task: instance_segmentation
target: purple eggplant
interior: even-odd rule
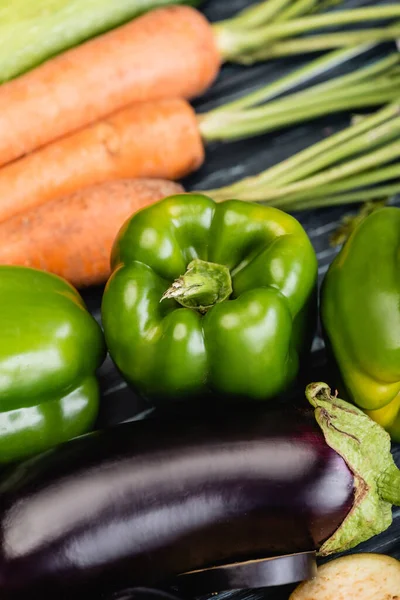
[[[140,587],[138,588],[129,588],[115,593],[108,597],[104,600],[182,600],[181,598],[167,591],[158,589],[146,588]],[[101,597],[96,600],[103,600]]]
[[[399,473],[390,454],[390,442],[385,431],[358,409],[332,396],[327,384],[311,384],[305,393],[315,410],[297,410],[292,407],[268,408],[264,407],[226,408],[206,417],[173,414],[125,424],[79,438],[43,455],[14,467],[3,480],[0,489],[0,598],[82,598],[131,586],[149,586],[172,585],[203,572],[226,572],[230,565],[246,565],[275,557],[306,554],[317,550],[323,554],[347,549],[388,527],[391,521],[391,503],[400,503]]]

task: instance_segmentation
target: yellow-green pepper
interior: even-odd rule
[[[97,415],[99,394],[95,371],[104,359],[105,349],[103,335],[99,326],[86,309],[82,299],[76,290],[61,278],[42,271],[23,267],[0,266],[0,465],[28,457],[85,432],[92,426]]]
[[[321,318],[329,352],[337,368],[338,384],[341,393],[367,412],[371,417],[387,429],[394,440],[400,441],[400,208],[386,207],[370,214],[353,232],[331,265],[324,279],[321,294]]]
[[[107,344],[111,355],[121,373],[137,392],[155,402],[208,396],[263,400],[283,392],[294,380],[298,372],[299,358],[308,348],[314,331],[316,297],[317,260],[310,241],[298,221],[278,209],[234,200],[218,204],[204,195],[189,194],[170,197],[135,214],[123,227],[115,243],[112,255],[112,274],[103,296],[102,317]]]

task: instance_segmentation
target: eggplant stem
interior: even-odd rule
[[[381,475],[378,481],[378,486],[381,498],[387,502],[399,506],[400,504],[400,472],[398,468],[393,464],[388,467],[387,471]]]
[[[338,529],[319,549],[319,555],[323,556],[351,549],[360,543],[387,529],[392,522],[392,504],[400,504],[400,472],[394,462],[390,449],[390,436],[382,427],[357,407],[344,401],[332,394],[329,386],[321,381],[306,386],[306,397],[314,409],[315,417],[324,435],[326,443],[341,456],[353,474],[354,480],[354,497],[353,506]]]

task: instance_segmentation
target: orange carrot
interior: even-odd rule
[[[106,119],[59,140],[0,169],[0,222],[47,202],[69,194],[87,186],[111,180],[126,178],[151,177],[175,180],[179,179],[201,165],[204,159],[204,150],[195,114],[189,103],[182,99],[167,99],[158,101],[138,103]]]
[[[196,10],[187,6],[174,6],[155,10],[138,18],[127,24],[89,41],[50,60],[28,73],[0,87],[0,166],[12,161],[52,141],[116,111],[132,102],[176,96],[190,98],[200,94],[209,86],[217,75],[220,64],[220,57],[212,30],[206,19]]]
[[[52,272],[65,278],[78,287],[100,284],[107,280],[110,270],[110,254],[113,242],[121,226],[134,212],[169,195],[183,192],[183,187],[167,180],[142,180],[120,180],[86,188],[71,195],[49,203],[0,224],[0,264],[24,265]]]

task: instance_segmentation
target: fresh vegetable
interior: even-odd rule
[[[356,120],[352,125],[253,177],[250,177],[219,189],[209,190],[205,192],[218,201],[233,197],[243,200],[263,202],[285,210],[299,210],[385,198],[400,192],[400,145],[399,141],[400,127],[400,95],[396,100],[375,113]]]
[[[394,54],[344,76],[334,78],[287,97],[270,102],[261,108],[247,108],[263,99],[272,98],[284,90],[290,90],[298,83],[346,62],[356,55],[364,55],[366,47],[331,53],[330,54],[256,92],[196,118],[192,107],[184,99],[165,99],[132,105],[95,124],[80,130],[0,169],[0,222],[33,207],[74,192],[86,186],[117,178],[155,177],[175,180],[198,168],[204,160],[203,142],[221,136],[226,139],[260,133],[336,109],[384,102],[398,94],[398,85],[389,76],[399,65],[399,53]],[[257,113],[266,111],[269,115],[260,118]]]
[[[360,208],[356,214],[346,214],[340,219],[340,224],[329,237],[329,242],[331,247],[335,247],[343,245],[353,231],[368,215],[382,207],[386,206],[386,199],[371,201],[362,204]]]
[[[65,196],[94,184],[122,178],[155,177],[179,179],[203,162],[203,149],[198,132],[193,124],[195,120],[194,113],[190,105],[179,99],[166,99],[152,103],[139,103],[118,113],[99,123],[82,130],[20,160],[0,169],[0,222],[52,200]],[[179,132],[173,138],[169,138],[170,128]],[[157,121],[161,121],[161,128],[157,127]],[[169,127],[165,128],[165,122],[169,123]]]
[[[176,596],[176,595],[166,591],[162,590],[143,587],[136,588],[129,588],[125,590],[117,592],[106,598],[106,600],[182,600]]]
[[[398,35],[400,25],[398,22],[393,26],[389,26],[384,28],[364,29],[350,32],[325,33],[321,35],[315,35],[276,42],[271,46],[263,48],[247,57],[246,55],[240,56],[235,61],[245,65],[260,61],[302,54],[303,53],[312,53],[342,47],[347,48],[355,45],[377,41],[382,42],[393,39]]]
[[[119,180],[85,188],[73,194],[26,212],[0,224],[0,264],[24,265],[48,271],[61,276],[77,287],[100,284],[105,282],[110,274],[110,257],[112,245],[121,226],[134,212],[167,196],[184,191],[180,185],[162,180]]]
[[[52,141],[125,107],[134,101],[147,100],[176,96],[191,97],[202,93],[212,82],[218,72],[219,58],[211,29],[202,14],[187,6],[178,6],[152,11],[127,24],[56,57],[30,72],[0,87],[0,166],[10,162]],[[108,135],[112,137],[113,132],[107,130]]]
[[[314,250],[301,225],[293,218],[277,210],[234,201],[217,205],[206,196],[178,194],[137,212],[121,229],[112,252],[112,275],[108,282],[102,302],[102,319],[109,351],[119,370],[138,392],[155,401],[191,398],[209,393],[222,396],[264,400],[284,391],[296,378],[300,358],[308,349],[315,323],[315,293],[317,266]]]
[[[305,0],[296,0],[271,21],[270,17],[267,13],[271,5],[277,5],[282,0],[271,0],[270,4],[263,2],[254,7],[250,7],[246,16],[250,18],[245,26],[245,15],[240,15],[236,20],[239,27],[233,27],[234,21],[228,21],[227,26],[218,23],[214,25],[218,47],[222,55],[238,62],[250,63],[261,60],[306,52],[313,52],[317,50],[358,45],[356,44],[386,39],[390,39],[387,30],[375,29],[368,30],[342,31],[338,34],[324,33],[325,43],[322,45],[313,43],[315,38],[320,41],[322,36],[310,36],[304,44],[297,36],[327,28],[338,27],[386,19],[394,19],[400,17],[400,9],[398,5],[391,4],[330,12],[310,16],[310,3]],[[392,40],[398,37],[400,24],[396,22],[391,26]],[[291,43],[292,47],[300,41],[299,51],[286,51],[285,42]],[[317,0],[312,2],[313,8],[324,10],[324,3]],[[297,10],[301,11],[302,18],[292,18],[297,15],[293,13]]]
[[[222,61],[246,55],[280,39],[302,34],[320,28],[400,17],[400,7],[396,5],[364,8],[294,19],[280,15],[285,21],[273,24],[271,18],[278,18],[280,14],[270,14],[276,0],[267,0],[232,19],[210,26],[202,15],[194,9],[186,6],[173,6],[154,10],[129,23],[53,58],[35,69],[0,87],[0,166],[125,107],[132,102],[177,96],[189,98],[200,94],[214,81]],[[383,30],[379,29],[362,38],[361,44],[399,37],[400,29],[395,26]],[[346,39],[345,46],[359,44],[361,37]],[[304,14],[302,9],[296,14]]]
[[[371,45],[363,45],[327,54],[285,76],[245,96],[203,114],[199,115],[199,127],[203,138],[206,142],[234,140],[261,134],[307,120],[335,112],[384,104],[399,97],[400,89],[399,69],[400,57],[397,51],[379,60],[361,67],[345,75],[337,76],[310,86],[306,90],[296,91],[271,101],[284,91],[291,91],[298,84],[311,79],[313,76],[328,73],[330,69],[346,63],[355,57],[364,55],[371,49]]]
[[[397,274],[397,251],[400,226],[400,208],[391,207],[378,210],[364,219],[350,236],[339,255],[333,262],[326,275],[323,286],[321,300],[321,316],[326,337],[340,374],[340,388],[355,404],[368,411],[369,415],[387,429],[395,440],[400,441],[400,374],[399,370],[400,338],[399,308],[400,304],[400,291]]]
[[[290,595],[290,600],[348,600],[356,595],[357,600],[395,600],[399,597],[400,583],[400,562],[394,558],[379,554],[358,554],[338,558],[318,568],[318,575],[314,580],[303,583]]]
[[[95,371],[100,365],[106,353],[101,329],[86,310],[83,302],[76,290],[65,281],[53,275],[36,270],[22,267],[0,266],[0,326],[2,334],[0,352],[0,465],[31,456],[85,432],[91,428],[97,415],[99,394]]]
[[[2,483],[0,522],[0,590],[2,599],[31,597],[54,598],[61,593],[68,597],[83,598],[128,586],[157,585],[178,582],[181,574],[204,568],[235,563],[235,569],[246,561],[318,549],[322,555],[349,548],[390,526],[392,503],[400,503],[400,474],[390,453],[390,440],[386,432],[360,410],[332,396],[326,383],[308,385],[306,394],[316,413],[282,406],[268,411],[259,405],[251,410],[211,411],[206,417],[197,411],[191,416],[169,411],[149,419],[130,423],[80,438],[14,469]]]
[[[171,4],[188,4],[197,5],[201,3],[195,0],[123,0],[113,4],[106,0],[67,0],[36,0],[32,3],[26,0],[15,0],[11,2],[3,1],[0,10],[0,38],[3,44],[0,54],[0,83],[10,79],[36,66],[51,57],[96,35],[100,34],[144,13],[159,7]]]

